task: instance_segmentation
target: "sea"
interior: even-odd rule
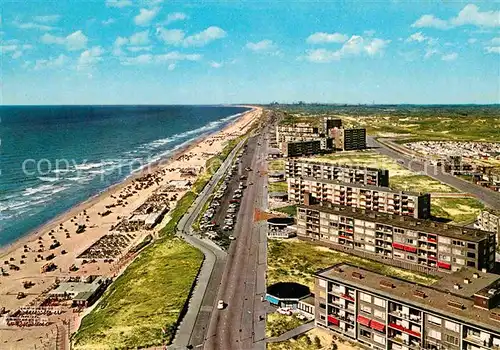
[[[9,244],[83,201],[89,199],[153,163],[166,159],[178,150],[205,135],[222,129],[249,108],[230,106],[0,106],[0,247]]]

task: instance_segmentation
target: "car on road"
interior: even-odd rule
[[[223,310],[225,308],[225,304],[223,300],[219,300],[217,304],[217,309],[219,310]]]
[[[245,170],[248,171],[252,171],[252,168],[248,167],[246,167]]]
[[[231,234],[228,238],[230,239],[228,240],[235,240],[236,238],[232,235]]]
[[[399,159],[399,160],[396,161],[400,164],[405,164],[404,160]]]
[[[241,202],[237,199],[233,199],[228,202],[232,203],[237,203]]]
[[[225,225],[223,228],[224,231],[231,231],[233,228],[233,226],[231,225]]]
[[[249,185],[253,185],[253,182],[249,182]]]

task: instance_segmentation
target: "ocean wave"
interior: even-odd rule
[[[76,165],[75,166],[74,168],[77,170],[88,170],[96,168],[101,168],[107,165],[111,165],[115,163],[112,161],[102,161],[104,162],[92,163],[84,163]]]
[[[39,177],[37,178],[41,181],[48,182],[55,182],[60,180],[60,178],[58,177]]]

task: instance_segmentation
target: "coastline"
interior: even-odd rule
[[[176,150],[171,154],[149,164],[143,169],[127,176],[122,180],[114,184],[85,200],[76,204],[67,210],[59,214],[53,218],[21,236],[12,242],[6,245],[0,247],[0,260],[8,255],[13,251],[26,244],[31,243],[36,240],[37,235],[49,230],[56,228],[58,224],[67,220],[79,213],[93,206],[109,196],[119,192],[136,180],[146,174],[155,172],[164,167],[168,166],[179,157],[195,148],[207,139],[216,135],[222,132],[227,128],[236,123],[249,113],[257,109],[252,106],[242,106],[250,109],[242,113],[236,118],[218,130],[202,134],[188,144]]]

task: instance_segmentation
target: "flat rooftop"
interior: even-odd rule
[[[383,192],[403,195],[414,196],[416,197],[424,195],[424,193],[418,192],[402,191],[394,190],[388,187],[377,186],[371,185],[367,185],[356,183],[347,183],[335,180],[331,180],[319,178],[307,177],[299,177],[305,180],[313,181],[321,183],[325,183],[344,186],[346,187],[350,187],[362,189],[379,192]]]
[[[85,282],[64,282],[60,283],[58,287],[48,293],[51,295],[70,294],[74,296],[89,293],[93,294],[99,287],[102,282],[102,278],[98,277],[93,281],[89,283]]]
[[[302,163],[314,165],[321,165],[342,168],[357,170],[365,170],[378,172],[379,171],[387,172],[389,170],[385,169],[382,169],[370,167],[366,167],[359,165],[355,165],[341,164],[333,162],[322,161],[309,159],[300,158],[298,159],[290,159],[289,158],[287,166],[289,163]]]
[[[437,313],[459,321],[465,320],[499,334],[500,326],[500,321],[490,318],[496,314],[500,314],[500,307],[489,310],[481,309],[474,306],[472,295],[468,295],[471,291],[483,289],[485,284],[500,280],[500,276],[472,270],[459,271],[459,273],[446,276],[431,286],[423,286],[380,274],[345,263],[341,263],[319,271],[313,275],[329,280],[340,282],[371,293],[410,305],[417,308]],[[453,285],[455,281],[464,276],[469,276],[471,284],[467,285],[467,292],[462,292],[453,288],[447,290],[446,285]],[[449,301],[459,305],[463,305],[462,309],[450,306]],[[477,280],[472,277],[473,271],[481,275]],[[465,286],[462,279],[461,287]]]
[[[328,202],[322,202],[322,205],[298,205],[298,208],[302,208],[312,210],[350,217],[359,220],[368,221],[382,224],[395,226],[417,231],[428,233],[438,234],[447,237],[459,239],[474,242],[479,242],[495,234],[496,233],[472,228],[467,228],[438,222],[430,220],[419,219],[409,216],[404,216],[378,212],[366,209],[350,207]]]

